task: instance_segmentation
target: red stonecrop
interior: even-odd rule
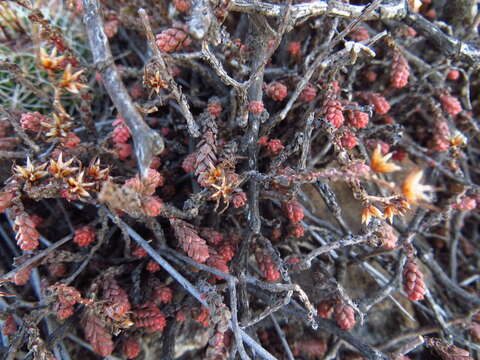
[[[191,40],[188,34],[184,29],[178,28],[169,28],[156,35],[156,43],[160,51],[167,53],[178,51],[187,46],[191,45]]]
[[[299,96],[299,100],[307,103],[312,101],[316,98],[317,94],[317,90],[316,87],[309,83],[308,83],[304,89],[302,91]]]
[[[187,0],[173,0],[173,4],[174,4],[176,10],[181,13],[185,13],[189,11],[191,7],[191,2]]]
[[[390,78],[391,85],[395,88],[402,88],[407,85],[410,72],[410,68],[407,61],[403,55],[399,51],[395,51],[393,57]]]
[[[153,293],[153,297],[155,302],[158,303],[169,303],[172,301],[173,297],[173,293],[172,289],[165,285],[159,285],[154,288]]]
[[[209,101],[207,106],[207,110],[209,114],[215,117],[219,117],[222,111],[222,106],[218,98],[214,98]]]
[[[128,359],[133,359],[137,357],[140,353],[141,349],[139,340],[136,337],[130,336],[123,341],[122,349],[124,356]]]
[[[279,82],[273,82],[266,86],[265,91],[268,97],[275,101],[281,101],[285,99],[288,94],[288,91],[286,86]]]
[[[111,318],[115,320],[120,320],[126,316],[131,309],[131,305],[126,291],[120,287],[117,281],[114,278],[110,277],[103,282],[103,299],[106,300],[108,305],[106,309],[106,314]]]
[[[330,97],[328,97],[323,104],[323,113],[326,120],[332,125],[337,128],[341,127],[345,121],[343,113],[343,106],[340,101]]]
[[[2,213],[8,208],[12,205],[12,201],[14,197],[14,195],[13,191],[5,191],[7,192],[0,193],[0,213]]]
[[[453,69],[448,72],[447,77],[448,80],[454,81],[458,80],[460,76],[460,72],[458,70],[454,69]]]
[[[208,259],[209,255],[208,247],[204,239],[200,237],[192,225],[182,220],[174,218],[170,218],[170,223],[174,230],[175,235],[181,246],[186,253],[190,257],[195,261],[199,263],[203,263]]]
[[[263,276],[266,281],[275,281],[279,279],[280,275],[277,264],[272,259],[271,255],[259,250],[255,254],[256,259],[261,272],[263,273]]]
[[[403,278],[404,289],[407,294],[409,299],[414,301],[419,300],[423,300],[426,292],[426,288],[425,284],[423,280],[423,274],[418,267],[416,263],[412,260],[408,260],[405,266],[403,274],[404,280]]]
[[[374,106],[374,109],[377,114],[381,115],[385,115],[389,111],[391,107],[389,103],[386,99],[386,98],[381,95],[377,93],[368,93],[366,97],[366,101],[367,101]]]
[[[29,266],[19,271],[15,274],[13,278],[14,284],[18,286],[22,286],[26,284],[29,280],[31,275],[32,269],[33,268]]]
[[[20,123],[22,128],[28,130],[36,132],[40,131],[41,127],[41,122],[48,122],[48,121],[45,116],[44,116],[38,112],[29,112],[27,113],[23,113],[21,114]]]
[[[279,139],[270,139],[266,146],[269,152],[274,155],[278,155],[284,148],[284,147],[281,140]]]
[[[135,327],[139,328],[142,327],[146,328],[149,332],[162,331],[166,325],[166,319],[164,315],[157,306],[153,303],[148,303],[141,306],[136,310],[134,311],[133,316],[135,323]]]
[[[114,128],[112,138],[114,143],[120,144],[121,143],[127,143],[131,136],[130,130],[121,117],[117,117],[117,118],[113,123]]]
[[[95,241],[96,235],[94,230],[93,227],[89,226],[85,226],[75,231],[75,233],[73,241],[80,246],[84,247],[89,245],[93,242]]]
[[[346,131],[342,137],[340,139],[341,146],[348,150],[350,150],[354,148],[358,144],[358,140],[356,136],[350,131]]]
[[[8,314],[3,324],[2,332],[4,336],[10,336],[15,334],[17,330],[17,325],[14,317],[12,313]]]
[[[292,41],[290,42],[289,42],[287,50],[293,58],[297,58],[300,56],[301,52],[301,43],[296,41]]]
[[[247,200],[247,196],[245,192],[241,191],[239,191],[234,194],[232,198],[232,203],[234,208],[238,208],[242,207],[246,204]]]
[[[358,129],[362,129],[366,127],[368,125],[369,121],[369,114],[358,110],[351,110],[347,112],[347,114],[348,124]]]
[[[163,207],[163,202],[159,197],[155,196],[151,196],[147,198],[143,204],[143,210],[147,216],[151,216],[152,217],[158,216],[161,212]]]
[[[452,116],[456,116],[458,114],[463,110],[460,101],[455,97],[448,94],[444,94],[440,96],[440,100],[444,111],[450,115]]]
[[[289,200],[291,201],[287,201],[283,204],[283,208],[286,215],[289,220],[293,223],[298,223],[303,220],[304,216],[304,213],[302,205],[298,202],[294,200]]]
[[[330,300],[322,300],[317,306],[317,313],[320,318],[328,319],[332,317],[333,312],[334,308],[334,302]]]
[[[112,340],[112,336],[107,329],[101,318],[92,312],[88,312],[88,313],[84,315],[81,322],[84,329],[85,338],[92,346],[92,347],[97,354],[103,357],[106,357],[112,354],[114,348],[114,344]]]
[[[26,213],[22,213],[15,218],[14,230],[16,231],[16,237],[17,245],[24,251],[28,251],[35,250],[39,245],[39,241],[40,235],[36,229],[35,224],[31,217]]]
[[[338,302],[334,307],[334,316],[338,326],[343,330],[349,330],[354,327],[356,323],[354,309],[348,305],[347,305],[342,302]]]
[[[251,113],[255,115],[260,115],[265,109],[263,102],[259,101],[250,101],[248,109],[250,113]]]

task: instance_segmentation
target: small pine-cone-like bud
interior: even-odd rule
[[[195,321],[199,323],[206,328],[207,327],[209,326],[210,320],[209,322],[210,317],[210,313],[207,307],[202,306],[200,311],[198,313],[194,318]]]
[[[273,154],[276,155],[280,153],[284,148],[284,147],[281,140],[279,139],[272,139],[268,142],[267,147],[268,151]]]
[[[332,317],[333,312],[334,308],[334,304],[332,301],[328,300],[323,300],[318,304],[317,309],[317,313],[320,318],[322,318],[327,319]]]
[[[163,31],[156,36],[156,43],[159,48],[162,52],[169,53],[181,50],[182,48],[190,45],[191,40],[187,32],[180,28],[170,28]]]
[[[210,249],[209,253],[209,257],[206,262],[206,265],[217,269],[223,272],[228,274],[229,273],[229,269],[227,264],[226,263],[225,259],[214,250]],[[223,279],[223,277],[220,277],[215,275],[215,278],[219,280]]]
[[[448,72],[447,77],[448,80],[454,81],[458,80],[460,76],[460,72],[457,70],[453,69]]]
[[[323,113],[327,121],[335,127],[338,128],[342,126],[344,122],[343,107],[340,101],[331,98],[327,98],[323,105]]]
[[[29,112],[27,113],[23,113],[21,114],[20,123],[22,128],[28,130],[36,132],[40,131],[41,127],[41,121],[46,122],[44,118],[46,118],[38,112]]]
[[[349,33],[349,38],[356,42],[360,42],[368,40],[370,37],[367,28],[363,26],[359,26]]]
[[[218,98],[214,98],[212,101],[212,99],[208,102],[207,109],[208,113],[213,116],[218,118],[220,115],[222,111],[222,106]]]
[[[134,257],[139,258],[147,257],[148,254],[145,249],[140,246],[138,246],[133,250],[132,254]]]
[[[286,86],[279,82],[273,82],[266,86],[266,90],[265,91],[268,97],[275,101],[281,101],[286,98],[287,94],[288,96],[288,91]]]
[[[157,262],[153,260],[149,260],[148,264],[147,262],[146,270],[153,273],[158,271],[162,268],[160,266]]]
[[[259,137],[258,141],[258,145],[263,146],[267,146],[269,141],[269,138],[266,136],[262,136],[260,137]]]
[[[386,99],[386,98],[381,95],[377,93],[370,93],[366,98],[367,101],[374,106],[374,109],[377,114],[381,115],[385,115],[389,111],[391,107],[389,103]]]
[[[163,285],[159,285],[161,286],[156,286],[153,291],[153,297],[156,303],[169,303],[172,301],[173,297],[173,293],[172,289],[167,286]]]
[[[114,344],[111,335],[106,328],[101,318],[91,312],[87,312],[82,319],[82,325],[84,329],[85,338],[92,346],[92,347],[97,354],[103,357],[106,357],[112,354],[114,348]]]
[[[452,208],[462,211],[467,211],[475,209],[477,205],[477,200],[471,197],[465,196],[458,202],[452,205]]]
[[[141,349],[139,340],[131,335],[123,341],[122,349],[124,356],[128,359],[133,359],[137,357],[140,353]]]
[[[214,245],[218,245],[223,242],[224,238],[223,234],[211,228],[202,228],[200,232],[200,236],[206,240],[209,244]]]
[[[175,318],[176,321],[181,323],[182,322],[186,321],[186,318],[185,313],[183,309],[181,309],[177,311]]]
[[[247,196],[245,192],[244,191],[240,191],[240,192],[235,193],[232,198],[232,203],[234,208],[238,208],[242,207],[246,204],[247,200]]]
[[[308,83],[304,89],[302,91],[299,96],[299,100],[307,103],[312,101],[316,98],[317,94],[317,89],[312,84]]]
[[[235,253],[235,248],[232,244],[228,243],[224,243],[226,244],[222,244],[219,249],[219,254],[223,257],[226,262],[228,262],[234,257]]]
[[[377,230],[377,236],[379,237],[381,246],[386,249],[394,249],[397,245],[398,238],[394,231],[393,227],[386,223],[382,223],[382,224]]]
[[[348,111],[347,115],[348,115],[348,124],[358,129],[362,129],[366,127],[368,125],[369,121],[369,117],[368,113],[356,110],[352,110],[354,111]]]
[[[288,219],[293,223],[299,223],[304,217],[304,213],[303,208],[299,202],[294,200],[291,200],[284,203],[283,206],[284,211]]]
[[[195,261],[200,263],[204,263],[209,256],[208,247],[205,240],[200,237],[192,225],[184,221],[179,219],[171,218],[170,222],[174,230],[176,237],[183,249],[187,254],[191,258]]]
[[[127,143],[131,136],[131,134],[129,128],[125,125],[119,125],[121,126],[116,126],[113,131],[112,139],[114,143]]]
[[[346,131],[342,137],[340,138],[340,142],[343,148],[350,150],[354,148],[358,144],[358,140],[356,136],[351,132],[350,131]]]
[[[26,213],[22,213],[15,218],[15,222],[14,229],[16,232],[16,237],[17,245],[24,251],[28,251],[35,250],[39,245],[39,239],[40,235],[36,229],[33,221],[31,217]]]
[[[136,328],[145,327],[149,332],[162,331],[166,325],[166,319],[164,315],[154,303],[148,303],[141,306],[138,310],[134,311],[133,316],[135,323]]]
[[[342,302],[338,302],[334,307],[334,315],[338,326],[342,329],[347,331],[353,328],[356,323],[354,309],[348,305],[347,305]]]
[[[51,276],[59,278],[64,277],[66,274],[67,269],[65,264],[63,263],[53,263],[48,265],[48,270],[51,275]]]
[[[60,320],[64,320],[70,317],[74,314],[74,306],[70,304],[66,303],[58,302],[54,304],[53,309],[56,313],[58,319]]]
[[[412,260],[408,260],[405,266],[403,274],[404,278],[404,289],[408,296],[409,300],[423,300],[426,290],[425,284],[423,280],[423,275],[416,263]]]
[[[368,82],[373,83],[377,80],[378,76],[378,74],[374,71],[370,70],[366,72],[365,71],[364,76],[365,78]]]
[[[300,56],[301,52],[301,44],[300,42],[292,41],[290,42],[289,42],[287,50],[293,58],[297,58]]]
[[[280,273],[278,269],[276,264],[270,255],[265,253],[262,251],[257,251],[255,254],[256,259],[260,269],[262,271],[264,279],[267,281],[277,281],[280,277]]]
[[[23,286],[24,285],[29,281],[32,269],[31,267],[26,267],[15,274],[13,280],[15,285],[19,286]]]
[[[193,172],[195,170],[195,166],[197,157],[197,153],[195,152],[186,156],[181,165],[182,169],[187,173]]]
[[[89,226],[85,226],[75,231],[75,233],[73,241],[82,247],[90,245],[91,243],[95,241],[96,235],[94,230],[93,227]]]
[[[131,305],[127,293],[124,289],[120,287],[117,281],[113,278],[107,278],[103,283],[103,293],[102,298],[108,301],[108,306],[106,310],[107,315],[111,318],[115,320],[119,320],[125,317],[125,316],[131,309]]]
[[[4,336],[10,336],[15,334],[17,330],[17,325],[14,317],[13,314],[10,313],[5,320],[5,321],[2,328],[2,332]]]
[[[116,143],[114,146],[116,154],[118,155],[119,159],[124,160],[128,159],[132,155],[133,151],[132,145],[128,143],[124,144],[120,143]]]
[[[399,51],[395,51],[392,62],[392,66],[390,75],[390,79],[391,85],[395,88],[402,88],[407,85],[410,72],[410,69],[407,61],[403,55]]]
[[[255,115],[260,115],[265,109],[264,105],[262,101],[251,101],[248,108],[249,112]]]
[[[297,238],[300,238],[304,236],[305,231],[303,226],[299,224],[295,224],[292,229],[291,232],[292,235]]]
[[[452,116],[456,116],[458,114],[462,111],[462,107],[460,101],[455,97],[448,94],[444,94],[440,96],[440,100],[444,111],[450,115]]]
[[[191,7],[191,2],[188,0],[173,0],[173,4],[174,4],[176,10],[181,13],[185,13],[188,12]]]
[[[3,193],[0,193],[0,213],[2,213],[8,208],[12,205],[12,201],[14,197],[14,193],[11,191],[7,191]]]
[[[73,132],[69,132],[66,137],[62,141],[63,146],[66,148],[70,149],[74,149],[81,143],[81,139]]]
[[[143,206],[143,210],[147,216],[151,216],[153,217],[157,216],[161,213],[163,206],[163,202],[159,197],[155,196],[151,196],[144,202]]]

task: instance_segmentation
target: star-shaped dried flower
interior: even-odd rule
[[[158,94],[161,89],[165,89],[168,87],[168,83],[164,80],[162,79],[159,71],[158,70],[154,72],[153,71],[149,71],[146,69],[144,74],[143,83],[144,85],[149,87],[150,88],[158,95]]]
[[[60,86],[70,92],[74,94],[78,94],[80,90],[88,87],[88,86],[78,81],[79,76],[84,72],[84,69],[76,72],[77,73],[72,74],[72,67],[70,63],[69,63],[65,69],[63,75],[62,79],[60,82]]]
[[[385,155],[382,155],[381,147],[379,143],[375,149],[372,154],[370,167],[374,172],[379,173],[388,173],[397,171],[401,170],[401,167],[393,163],[389,162],[390,158],[392,157],[393,153],[389,153]]]
[[[406,177],[404,182],[402,185],[402,192],[406,200],[410,203],[414,203],[420,200],[429,201],[429,196],[425,193],[433,191],[433,187],[429,185],[420,184],[423,175],[423,171],[419,169],[413,171]]]
[[[60,67],[60,65],[65,58],[65,56],[56,56],[57,54],[57,49],[55,46],[49,56],[44,48],[40,48],[39,53],[40,60],[39,58],[40,63],[45,69],[50,70],[58,70]]]
[[[39,179],[44,177],[48,174],[47,171],[44,171],[48,164],[48,163],[43,164],[38,166],[34,166],[31,161],[29,157],[27,157],[27,161],[26,166],[21,166],[15,165],[14,168],[16,175],[30,182],[33,182]]]
[[[371,218],[372,217],[384,218],[382,213],[378,208],[371,204],[363,208],[361,218],[362,216],[362,222],[366,225],[370,224]]]
[[[60,153],[59,157],[58,155],[58,160],[51,159],[49,169],[52,174],[55,178],[61,179],[71,175],[79,168],[73,167],[69,167],[72,163],[74,161],[74,157],[69,160],[65,162],[63,162],[63,153]]]
[[[456,130],[455,130],[449,140],[451,145],[455,147],[463,146],[467,144],[468,140],[466,136],[461,133],[460,131]]]
[[[53,122],[41,122],[41,125],[48,130],[45,135],[50,138],[66,138],[70,130],[72,129],[73,125],[68,114],[59,114],[53,113]]]
[[[67,183],[69,187],[69,192],[76,195],[80,197],[90,197],[90,195],[86,189],[95,185],[94,183],[85,183],[83,177],[84,179],[84,171],[81,171],[77,176],[76,178],[72,177],[68,178]]]
[[[384,208],[384,215],[387,220],[391,223],[393,222],[393,216],[397,215],[402,216],[404,216],[406,212],[410,207],[409,203],[406,201],[401,199],[399,200],[393,201]]]
[[[87,167],[86,175],[96,181],[107,181],[109,178],[109,173],[110,169],[109,168],[101,169],[100,164],[100,159],[98,158],[93,160],[92,160],[88,168]]]

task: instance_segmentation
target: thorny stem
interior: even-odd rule
[[[140,173],[145,176],[153,157],[163,151],[164,147],[164,142],[161,136],[155,131],[149,128],[135,106],[117,71],[108,42],[108,39],[104,31],[104,25],[100,10],[100,5],[98,0],[83,0],[84,10],[84,21],[95,65],[99,71],[103,75],[105,87],[108,93],[119,113],[123,117],[131,132],[135,148],[135,152]]]

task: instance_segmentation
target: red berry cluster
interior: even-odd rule
[[[177,27],[173,28],[170,28],[163,31],[156,36],[156,43],[158,47],[162,52],[169,53],[179,51],[183,48],[191,44],[191,39],[188,34],[184,29]]]
[[[417,265],[413,260],[409,259],[406,264],[404,270],[403,274],[404,282],[404,289],[408,296],[409,300],[423,300],[426,291],[426,287],[423,278],[423,274],[420,270]]]
[[[263,274],[263,277],[268,281],[277,281],[280,277],[280,273],[277,264],[275,263],[270,255],[260,250],[258,250],[255,254],[256,259],[260,269]]]

